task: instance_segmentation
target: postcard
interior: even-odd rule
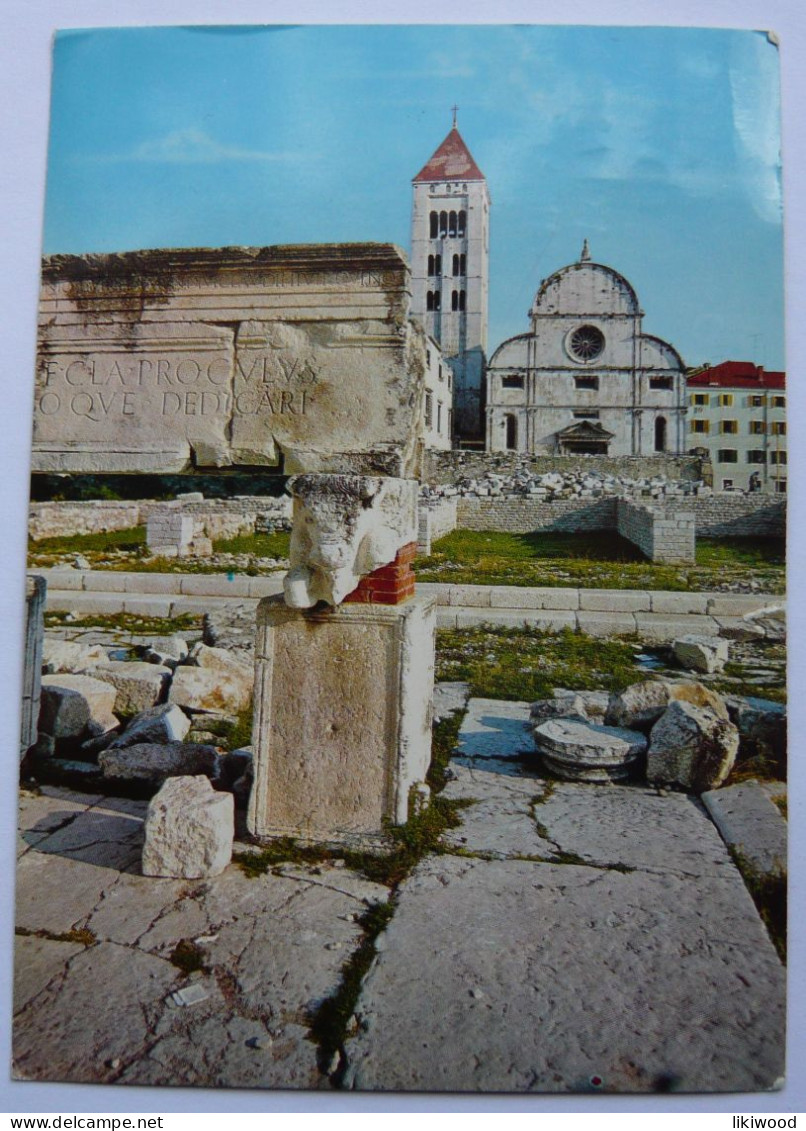
[[[503,25],[141,27],[65,30],[55,36],[35,388],[16,884],[13,1074],[16,1081],[334,1092],[658,1095],[771,1092],[785,1082],[787,827],[786,582],[787,425],[778,38],[771,32],[728,29]]]

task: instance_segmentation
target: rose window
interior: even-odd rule
[[[605,342],[604,335],[597,327],[590,325],[585,325],[572,332],[568,341],[568,347],[573,357],[581,362],[588,362],[598,358],[603,351]]]

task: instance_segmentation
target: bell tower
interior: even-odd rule
[[[455,437],[464,440],[483,441],[483,394],[487,344],[489,227],[490,199],[485,178],[458,131],[455,106],[451,131],[413,180],[412,236],[411,247],[412,273],[412,316],[419,320],[428,334],[440,344],[442,355],[454,374],[454,405]]]

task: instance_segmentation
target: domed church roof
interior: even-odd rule
[[[587,240],[585,240],[580,258],[577,262],[560,269],[542,282],[534,300],[531,311],[531,315],[565,315],[584,316],[611,315],[641,316],[642,312],[634,289],[624,277],[608,266],[591,261]]]

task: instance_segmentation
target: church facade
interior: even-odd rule
[[[413,180],[411,279],[412,290],[411,313],[440,347],[444,363],[449,366],[453,376],[455,434],[468,441],[483,442],[483,397],[487,344],[489,235],[490,200],[486,181],[458,131],[455,118],[449,134]]]
[[[530,330],[505,341],[492,355],[487,369],[486,450],[560,455],[587,454],[646,456],[663,453],[683,454],[687,446],[685,423],[687,397],[684,364],[672,345],[642,331],[642,312],[633,286],[613,268],[591,261],[586,240],[580,259],[542,281],[530,310]]]

